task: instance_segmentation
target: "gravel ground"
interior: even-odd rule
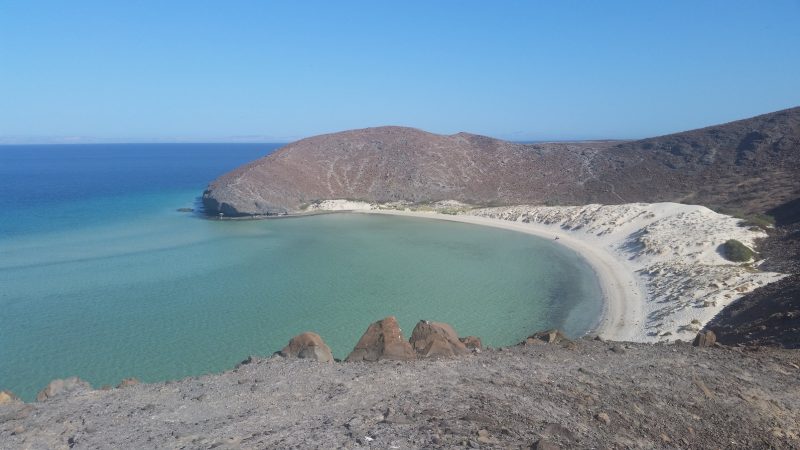
[[[142,384],[110,390],[80,390],[35,403],[13,403],[0,406],[0,448],[16,448],[403,448],[800,448],[800,351],[771,348],[697,348],[681,343],[669,345],[633,344],[583,340],[567,345],[527,345],[483,352],[449,360],[363,363],[325,363],[285,358],[257,359],[225,373],[156,384]]]

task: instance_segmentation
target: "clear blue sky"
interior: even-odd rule
[[[800,105],[800,0],[740,1],[394,1],[79,1],[0,0],[0,141],[51,139],[79,136],[105,140],[176,140],[289,139],[338,130],[390,124],[412,126],[440,133],[467,131],[516,140],[606,138],[635,138],[699,127]]]

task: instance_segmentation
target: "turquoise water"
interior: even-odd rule
[[[282,347],[295,334],[309,330],[320,333],[339,358],[345,357],[370,322],[389,315],[396,315],[407,335],[419,319],[447,321],[462,335],[480,335],[488,346],[511,345],[531,332],[555,326],[580,335],[593,325],[602,308],[599,287],[592,271],[577,254],[550,241],[508,231],[463,224],[411,218],[350,214],[256,221],[211,221],[175,209],[194,205],[206,179],[186,182],[199,184],[195,189],[175,184],[156,188],[134,182],[127,191],[100,195],[80,195],[57,202],[30,202],[24,206],[34,217],[5,213],[0,219],[0,389],[9,389],[29,400],[52,378],[77,375],[97,386],[116,383],[130,375],[145,381],[158,381],[227,370],[250,354],[268,355]],[[216,171],[223,171],[253,157],[254,148],[225,148],[227,155]],[[177,150],[162,149],[147,156],[162,163],[135,170],[171,170],[166,162]],[[70,155],[66,153],[41,157],[56,162]],[[113,149],[102,155],[113,163]]]

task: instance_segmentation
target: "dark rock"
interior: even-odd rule
[[[239,369],[241,366],[251,364],[255,362],[256,362],[256,358],[254,356],[250,355],[235,366],[235,369]]]
[[[194,212],[194,209],[192,208],[188,208],[184,207],[182,208],[178,208],[177,211],[180,212]]]
[[[82,390],[90,390],[91,386],[86,382],[77,377],[72,377],[64,379],[56,379],[50,382],[43,390],[38,393],[36,398],[39,402],[48,400],[54,397]]]
[[[716,336],[714,332],[710,330],[702,331],[698,333],[693,343],[694,346],[701,347],[713,347],[716,342]]]
[[[394,315],[386,318],[371,324],[346,359],[347,362],[364,361],[376,361],[381,359],[396,360],[411,360],[417,358],[410,344],[405,341],[401,330]]]
[[[467,354],[469,351],[465,345],[459,339],[456,332],[449,324],[421,320],[415,327],[409,341],[415,352],[421,357],[452,357]]]
[[[330,349],[318,334],[311,332],[305,332],[294,337],[289,341],[288,345],[278,352],[282,357],[292,357],[317,360],[316,361],[332,363],[334,359]]]

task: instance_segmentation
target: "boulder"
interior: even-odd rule
[[[710,330],[705,331],[700,331],[696,336],[693,343],[694,346],[703,347],[713,347],[716,342],[716,336],[714,332]]]
[[[332,363],[334,359],[330,349],[318,334],[311,332],[305,332],[294,337],[289,341],[288,345],[277,353],[283,357],[292,357],[308,359],[312,359],[318,361]]]
[[[0,391],[0,406],[2,406],[8,404],[16,403],[20,401],[18,397],[15,396],[12,392],[4,390],[5,391]]]
[[[50,382],[43,390],[38,393],[36,398],[39,402],[47,400],[57,396],[81,390],[88,390],[92,387],[86,382],[77,377],[71,377],[64,379],[56,379]]]
[[[458,339],[464,344],[467,349],[474,350],[482,350],[482,343],[479,337],[473,336],[469,336]]]
[[[256,362],[257,362],[257,358],[253,355],[249,355],[246,359],[243,360],[233,368],[238,370],[238,369],[245,365],[252,364]],[[276,352],[277,355],[280,352]]]
[[[449,324],[422,320],[415,327],[409,341],[412,347],[419,357],[452,357],[465,354],[469,352],[465,344],[461,342],[453,328]]]
[[[138,379],[134,378],[126,378],[121,381],[121,382],[117,387],[118,389],[127,387],[134,386],[140,383]]]
[[[396,360],[414,360],[416,356],[410,344],[405,341],[400,328],[394,315],[386,318],[371,324],[346,359],[347,362],[368,361],[376,361],[381,359]]]

